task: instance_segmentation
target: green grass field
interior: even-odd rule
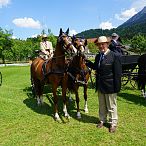
[[[25,67],[0,67],[3,77],[3,83],[0,89],[0,146],[66,146],[130,146],[146,146],[146,100],[140,96],[140,91],[133,89],[129,86],[125,87],[118,95],[118,110],[119,120],[118,127],[116,133],[109,133],[107,128],[97,129],[96,124],[98,120],[98,104],[97,95],[93,89],[89,87],[88,90],[88,103],[89,113],[85,114],[83,110],[84,105],[84,101],[83,97],[82,86],[80,89],[80,97],[81,105],[80,103],[82,118],[80,121],[76,119],[76,106],[75,101],[68,104],[68,109],[69,113],[72,118],[68,121],[64,118],[62,110],[62,100],[60,96],[59,101],[59,113],[61,117],[64,122],[60,123],[54,121],[53,114],[53,107],[52,94],[50,91],[44,95],[44,99],[45,103],[42,107],[38,107],[34,98],[32,98],[30,84],[30,77],[29,66]],[[47,92],[47,86],[44,92]]]

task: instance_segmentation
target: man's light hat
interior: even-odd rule
[[[47,36],[48,35],[44,34],[43,33],[42,38],[47,38]]]
[[[113,32],[112,37],[118,37],[118,34],[114,33]]]
[[[106,36],[100,36],[98,39],[97,43],[106,43],[107,42],[108,44],[109,41]]]

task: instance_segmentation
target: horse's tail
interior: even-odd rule
[[[146,82],[146,54],[143,54],[145,55],[140,56],[138,60],[138,68],[139,66],[138,73],[137,81],[138,89],[140,89],[140,90],[144,89]]]
[[[142,90],[143,86],[143,76],[142,78],[143,70],[142,72],[141,68],[139,68],[138,73],[137,81],[138,89]]]

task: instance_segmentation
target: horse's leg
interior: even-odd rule
[[[145,98],[146,97],[145,88],[145,82],[141,81],[142,82],[141,85],[141,95]]]
[[[60,121],[61,120],[58,113],[58,97],[56,93],[57,93],[57,89],[58,85],[55,81],[52,88],[53,95],[54,99],[53,97],[54,101],[54,115],[55,113],[54,117],[56,121]],[[55,83],[56,83],[56,84],[55,85]]]
[[[143,88],[141,91],[141,95],[144,97],[145,96],[145,92]]]
[[[145,85],[146,83],[144,83],[144,90],[143,88],[144,92],[144,97],[146,100],[146,96]]]
[[[37,96],[37,103],[39,106],[43,104],[43,90],[44,84],[40,84],[42,83],[38,80],[34,82],[36,92]]]
[[[69,102],[72,102],[71,91],[69,91]]]
[[[87,100],[87,84],[85,84],[84,87],[84,101],[85,99],[84,109],[85,113],[88,113],[88,109]]]
[[[32,95],[34,99],[36,96],[36,88],[35,90],[36,87],[35,86],[33,77],[31,77],[30,81],[31,79],[31,85]]]
[[[75,93],[76,99],[77,111],[77,118],[80,119],[81,117],[81,115],[79,105],[79,99],[78,88],[76,88]]]
[[[63,111],[65,115],[65,117],[70,118],[70,117],[67,110],[67,96],[66,98],[67,86],[68,78],[67,74],[66,74],[63,79],[62,84],[62,91],[63,105]]]
[[[64,102],[63,109],[63,111],[65,115],[65,118],[66,116],[69,120],[70,116],[71,115],[69,115],[67,110],[66,101],[62,101]]]

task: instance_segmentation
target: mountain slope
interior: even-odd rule
[[[76,36],[80,36],[84,37],[88,39],[89,38],[94,38],[102,35],[111,36],[112,33],[114,32],[118,33],[121,37],[127,39],[131,39],[134,35],[141,34],[146,36],[146,5],[141,11],[136,14],[124,23],[118,27],[110,30],[94,29],[87,30],[77,34]]]
[[[124,23],[117,28],[119,28],[131,26],[137,24],[145,23],[146,21],[146,5],[141,11],[136,14]]]

